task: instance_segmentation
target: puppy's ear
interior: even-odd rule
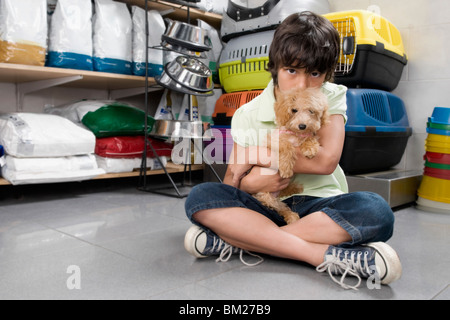
[[[274,106],[275,110],[274,108],[276,118],[276,122],[278,126],[283,126],[288,122],[291,117],[291,115],[289,111],[290,100],[289,95],[283,94],[279,94],[281,95],[277,96],[277,100]]]
[[[316,104],[317,108],[321,111],[321,115],[320,119],[321,123],[321,126],[323,126],[329,122],[330,116],[328,110],[328,99],[320,90],[316,90]]]
[[[320,120],[321,122],[321,127],[327,124],[330,120],[330,116],[328,110],[328,109],[327,107],[324,111],[323,109],[322,115]]]

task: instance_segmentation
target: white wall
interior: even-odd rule
[[[450,2],[445,0],[329,0],[332,11],[341,11],[357,9],[367,9],[375,5],[381,16],[387,19],[400,30],[408,58],[408,63],[403,72],[400,83],[393,93],[402,98],[405,103],[409,118],[409,122],[413,129],[413,134],[408,143],[407,149],[401,163],[397,166],[401,168],[422,170],[424,165],[423,156],[425,152],[424,148],[426,136],[426,124],[435,106],[450,107]]]

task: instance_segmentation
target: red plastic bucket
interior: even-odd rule
[[[450,170],[440,169],[435,168],[425,167],[424,171],[424,175],[432,177],[441,179],[450,180]]]
[[[426,154],[424,156],[424,160],[425,160],[432,163],[446,164],[450,165],[450,154],[439,153],[431,152],[426,152]]]

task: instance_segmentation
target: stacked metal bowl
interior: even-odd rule
[[[203,53],[211,49],[208,44],[208,36],[206,30],[183,22],[166,19],[169,23],[166,31],[162,38],[162,45],[167,49],[176,53],[173,60],[166,64],[163,73],[154,79],[162,86],[175,91],[197,96],[208,96],[213,94],[213,90],[214,84],[212,80],[212,73],[210,69],[197,58]]]
[[[158,84],[171,90],[195,96],[208,96],[213,95],[214,84],[212,78],[212,71],[203,63],[197,58],[202,58],[205,52],[210,50],[207,30],[183,22],[166,19],[168,26],[165,33],[162,37],[162,45],[170,55],[171,59],[165,65],[163,73],[155,79]],[[151,133],[152,136],[164,138],[169,136],[173,139],[182,138],[204,138],[209,128],[209,124],[201,121],[187,120],[156,120],[156,121]]]

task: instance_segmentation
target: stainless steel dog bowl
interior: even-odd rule
[[[176,81],[171,78],[166,72],[167,71],[163,71],[163,73],[159,76],[155,76],[155,81],[160,85],[171,90],[191,95],[198,96],[210,96],[214,94],[212,90],[207,92],[203,92],[192,90],[182,85]]]
[[[212,79],[212,72],[207,66],[197,59],[191,57],[183,56],[179,56],[174,60],[166,65],[166,73],[174,80],[183,86],[187,87],[188,89],[200,92],[207,92],[212,90],[214,86]]]
[[[200,52],[198,51],[193,51],[180,46],[169,43],[165,41],[161,41],[163,42],[161,43],[162,47],[170,51],[174,51],[182,55],[194,57],[201,59],[206,59],[207,57],[205,51]],[[169,60],[172,61],[173,59]]]
[[[201,138],[210,139],[212,138],[210,134],[210,124],[206,122],[199,121],[177,120],[156,120],[151,131],[150,135],[157,137],[177,139],[178,138],[192,138],[197,139]]]
[[[212,48],[207,44],[208,31],[204,29],[193,25],[182,22],[169,19],[165,19],[169,24],[164,34],[161,39],[171,44],[183,47],[193,51],[208,51]]]

